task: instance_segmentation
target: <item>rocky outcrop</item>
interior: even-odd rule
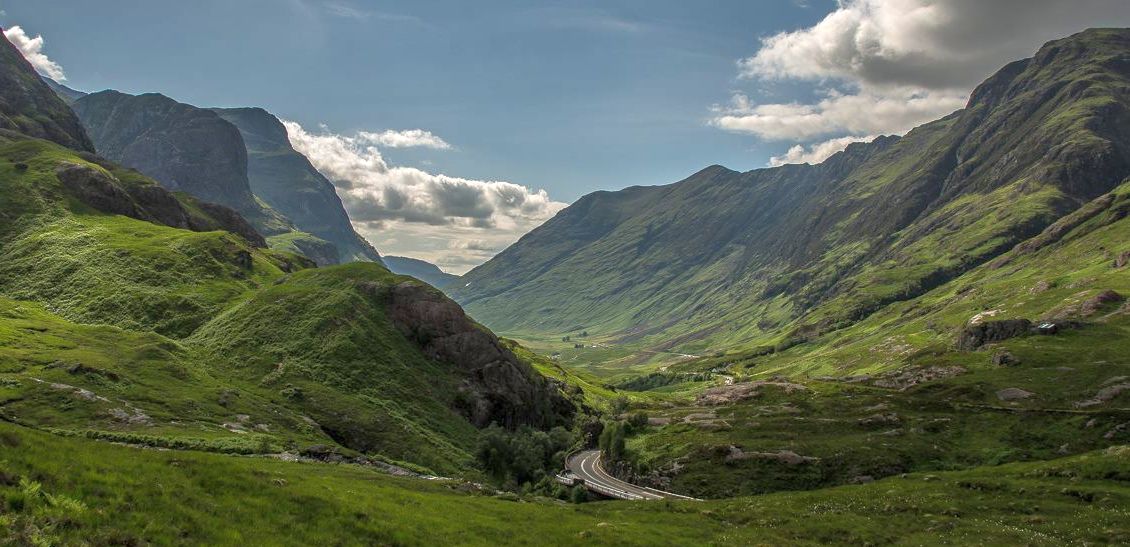
[[[527,425],[546,427],[571,420],[575,410],[554,382],[538,375],[526,364],[522,362],[489,331],[470,320],[458,305],[435,289],[416,282],[403,282],[385,290],[374,286],[374,290],[387,291],[387,314],[398,330],[419,346],[427,357],[453,366],[465,376],[459,389],[463,396],[458,399],[457,410],[476,426],[481,428],[493,423],[508,427]]]
[[[195,231],[209,231],[222,230],[238,234],[255,247],[267,247],[264,238],[245,220],[235,211],[220,205],[194,201],[193,205],[201,214],[190,212],[179,199],[167,190],[154,184],[146,185],[126,185],[109,173],[89,165],[74,163],[64,163],[54,171],[56,176],[70,194],[86,205],[101,212],[120,215],[177,228]]]
[[[805,392],[810,391],[806,386],[781,380],[783,381],[759,381],[739,383],[708,388],[697,396],[695,404],[711,406],[715,405],[730,404],[740,401],[759,397],[765,388],[774,388],[782,390],[787,394],[791,394],[795,392]]]
[[[0,35],[0,129],[12,130],[28,136],[49,140],[75,150],[94,152],[94,147],[79,120],[67,105],[36,72],[34,68],[6,38]]]
[[[920,384],[959,375],[965,373],[966,369],[960,366],[927,366],[925,367],[909,367],[884,373],[871,381],[874,386],[903,391]]]
[[[986,321],[976,324],[966,326],[961,332],[957,341],[957,349],[964,351],[973,351],[988,343],[1000,341],[1027,334],[1031,330],[1032,324],[1029,319],[1015,319],[992,321]]]
[[[801,455],[789,450],[780,450],[776,452],[759,452],[757,451],[747,452],[736,446],[731,445],[723,459],[727,463],[743,460],[755,459],[778,462],[792,466],[810,463],[818,462],[819,458]]]
[[[1014,366],[1020,364],[1020,359],[1010,352],[1005,350],[994,352],[991,358],[992,364],[1003,367]]]
[[[996,394],[997,398],[1002,401],[1009,402],[1028,399],[1034,396],[1036,394],[1019,388],[1007,388],[997,391]]]

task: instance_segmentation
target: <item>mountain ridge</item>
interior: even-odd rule
[[[469,283],[452,295],[485,323],[505,333],[563,333],[578,325],[622,341],[651,337],[647,345],[699,349],[720,344],[794,343],[849,324],[885,305],[918,294],[1000,254],[1120,182],[1130,173],[1130,141],[1124,130],[1130,96],[1123,53],[1130,53],[1130,30],[1094,29],[1044,45],[1031,60],[1008,64],[975,90],[966,108],[900,136],[854,144],[819,165],[789,165],[740,173],[711,166],[678,183],[588,195],[463,278]],[[756,325],[739,318],[757,316]],[[534,310],[523,318],[516,309]]]

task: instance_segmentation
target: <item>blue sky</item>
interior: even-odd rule
[[[199,106],[262,106],[285,120],[317,167],[355,191],[342,197],[361,232],[383,252],[423,257],[457,272],[483,260],[573,200],[591,191],[674,182],[712,163],[743,171],[789,161],[817,161],[851,141],[904,130],[960,107],[973,86],[1003,63],[1032,53],[1043,41],[1096,24],[1130,25],[1126,1],[1082,0],[1078,3],[952,0],[784,0],[587,2],[303,0],[98,0],[0,0],[2,26],[19,25],[28,37],[42,36],[41,51],[64,70],[67,85],[87,92],[111,88],[133,93],[156,91]],[[395,146],[359,134],[417,129],[429,132],[444,146]],[[1001,30],[993,17],[1017,18],[1017,29]]]

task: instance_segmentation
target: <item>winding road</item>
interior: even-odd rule
[[[635,485],[613,477],[602,468],[600,450],[588,450],[579,452],[569,457],[567,461],[567,468],[574,480],[580,479],[588,489],[603,495],[624,500],[646,500],[675,499],[694,500],[695,498]]]

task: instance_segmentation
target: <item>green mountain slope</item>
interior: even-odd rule
[[[289,453],[291,457],[407,460],[449,474],[474,473],[473,451],[481,428],[490,425],[547,427],[569,423],[575,410],[557,383],[546,380],[438,291],[371,262],[316,270],[308,258],[266,248],[267,241],[234,210],[166,189],[146,176],[89,153],[9,131],[0,138],[0,418],[65,434],[161,447],[245,453]],[[55,96],[45,84],[37,92]]]
[[[15,46],[5,39],[0,41],[0,129],[5,129],[52,141],[77,150],[93,152],[94,147],[77,118],[64,101],[39,76]]]
[[[5,416],[25,423],[122,439],[137,438],[159,446],[196,446],[257,452],[324,444],[344,450],[409,460],[446,473],[469,469],[478,428],[491,424],[549,426],[568,423],[574,409],[556,385],[545,380],[434,289],[370,263],[313,270],[304,258],[264,249],[229,231],[193,231],[167,225],[171,212],[199,216],[206,210],[234,212],[173,195],[142,176],[39,139],[15,138],[0,145],[0,293],[7,316],[0,318],[6,336],[2,376],[20,387],[5,406]],[[201,216],[190,227],[209,230],[227,227]],[[116,327],[84,327],[82,323]]]
[[[459,276],[444,272],[438,266],[422,260],[407,257],[385,256],[382,260],[390,270],[398,274],[412,276],[438,288],[442,288],[458,280]]]
[[[301,230],[333,245],[338,257],[333,260],[320,260],[308,254],[323,264],[362,260],[379,261],[380,257],[376,250],[354,230],[332,183],[314,168],[306,158],[291,147],[285,128],[275,116],[260,108],[211,109],[239,129],[247,149],[248,162],[247,173],[252,192],[273,208],[287,217]],[[298,240],[297,247],[301,250],[302,242]]]
[[[515,335],[559,336],[585,330],[607,342],[700,352],[722,347],[795,344],[852,324],[889,304],[912,298],[991,260],[1120,183],[1130,174],[1130,73],[1125,60],[1130,52],[1130,30],[1093,30],[1047,44],[1031,59],[1010,64],[975,90],[967,108],[897,138],[885,137],[868,144],[855,144],[820,165],[795,165],[737,173],[715,165],[675,184],[588,195],[464,278],[468,283],[452,295],[490,327]]]

